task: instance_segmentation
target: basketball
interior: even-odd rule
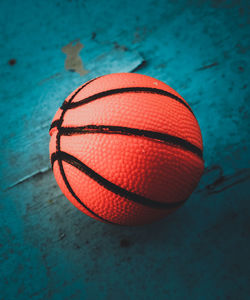
[[[153,222],[166,216],[184,204],[197,185],[204,169],[202,137],[198,123],[190,106],[175,90],[161,81],[148,76],[134,73],[116,73],[99,77],[89,81],[81,86],[69,95],[58,110],[55,115],[50,128],[50,158],[55,178],[64,195],[81,211],[91,217],[107,223],[125,225],[140,225]]]

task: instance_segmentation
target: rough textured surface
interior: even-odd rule
[[[249,9],[247,1],[143,1],[133,1],[131,10],[131,2],[109,1],[109,5],[101,1],[45,1],[35,2],[27,1],[1,1],[1,72],[0,80],[1,92],[0,112],[1,136],[1,209],[0,214],[1,230],[0,239],[1,265],[1,299],[156,299],[195,299],[248,299],[250,291],[248,280],[250,269],[249,263],[249,180],[250,176],[249,165],[249,73],[248,69],[249,45],[249,21],[247,13]],[[85,216],[70,204],[60,192],[49,166],[48,141],[48,129],[55,111],[69,92],[90,78],[113,72],[130,72],[134,70],[162,80],[179,92],[190,103],[199,122],[204,140],[205,173],[196,191],[184,206],[164,220],[149,226],[138,228],[124,228],[100,223]],[[66,57],[61,48],[73,41],[82,43],[84,47],[79,54],[84,68],[90,72],[83,76],[64,69]]]

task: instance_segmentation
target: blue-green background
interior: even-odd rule
[[[0,193],[0,299],[116,299],[238,299],[250,299],[250,200],[249,85],[249,1],[166,1],[162,0],[100,1],[25,1],[1,0],[0,5],[0,121],[1,130]],[[53,115],[66,96],[79,85],[92,77],[113,72],[137,72],[158,78],[176,89],[190,104],[199,122],[204,140],[205,173],[198,187],[185,205],[169,217],[152,225],[133,228],[114,226],[101,223],[82,214],[63,196],[54,179],[50,166],[48,152],[49,135],[48,130]],[[60,49],[72,41],[81,43],[85,46],[80,53],[84,66],[89,72],[85,77],[64,68],[66,55]]]

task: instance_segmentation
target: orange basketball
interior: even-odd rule
[[[98,220],[114,224],[131,225],[137,225],[152,222],[165,216],[182,205],[192,192],[198,183],[204,169],[202,137],[198,123],[189,105],[179,94],[166,84],[156,79],[143,75],[131,73],[117,73],[100,77],[89,81],[70,94],[56,113],[50,128],[50,158],[56,181],[67,198],[80,210],[86,214]]]

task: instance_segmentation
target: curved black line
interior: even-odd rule
[[[69,183],[65,174],[61,158],[58,154],[61,152],[60,149],[60,140],[61,134],[60,129],[63,122],[63,118],[67,110],[67,106],[71,103],[76,95],[86,86],[92,82],[101,77],[97,77],[97,78],[91,80],[87,82],[79,88],[77,90],[71,97],[64,107],[62,112],[57,126],[58,130],[56,138],[56,153],[52,154],[51,158],[52,168],[55,161],[56,160],[58,161],[60,172],[65,184],[67,187],[72,196],[76,199],[76,201],[80,204],[88,211],[93,215],[103,221],[109,223],[116,225],[118,225],[117,224],[103,218],[97,214],[85,205],[74,192]]]
[[[85,134],[90,133],[114,134],[130,135],[135,136],[140,136],[160,141],[171,144],[171,145],[179,147],[186,150],[190,151],[198,156],[202,159],[202,150],[198,147],[184,139],[174,136],[167,134],[152,131],[144,130],[133,128],[119,126],[99,125],[88,125],[80,127],[61,127],[60,129],[61,135]]]
[[[58,155],[61,153],[59,152],[57,152],[56,157],[53,158],[58,160],[58,161],[60,172],[64,181],[64,182],[67,187],[67,188],[71,194],[77,201],[80,204],[88,211],[92,214],[99,219],[100,219],[105,222],[106,222],[113,224],[117,224],[103,218],[97,214],[93,211],[88,208],[80,199],[75,193],[72,188],[68,181],[68,180],[64,171],[64,170],[61,157],[60,156],[62,155]]]
[[[51,123],[51,125],[49,131],[51,131],[51,129],[54,129],[52,128],[61,126],[61,120],[59,119],[54,121]]]
[[[193,114],[193,112],[191,108],[179,97],[171,93],[161,89],[146,87],[125,87],[127,88],[123,88],[113,89],[95,94],[79,101],[71,103],[67,102],[62,104],[61,108],[64,109],[66,106],[68,110],[69,109],[77,107],[85,104],[98,99],[108,96],[117,94],[133,92],[136,93],[148,93],[161,95],[169,97],[177,101],[182,104]]]
[[[53,169],[54,164],[57,159],[58,161],[58,158],[56,154],[58,152],[55,152],[51,155],[50,160],[52,168]]]
[[[82,89],[93,81],[99,78],[95,78],[87,82],[76,90],[76,91],[66,103],[65,102],[64,107],[59,120],[58,121],[58,126],[57,124],[58,130],[56,140],[56,147],[57,151],[60,151],[60,138],[61,134],[59,129],[60,129],[63,122],[63,119],[66,112],[68,108],[68,107],[75,97]]]
[[[136,203],[152,208],[159,209],[171,209],[176,208],[182,205],[185,201],[178,202],[166,203],[155,201],[127,190],[115,184],[103,177],[85,164],[79,160],[75,157],[65,152],[60,151],[56,153],[53,159],[54,161],[59,158],[59,161],[64,161],[70,164],[75,167],[79,170],[84,173],[106,189],[118,195]],[[65,180],[67,180],[65,175]],[[66,181],[65,182],[67,185]]]

